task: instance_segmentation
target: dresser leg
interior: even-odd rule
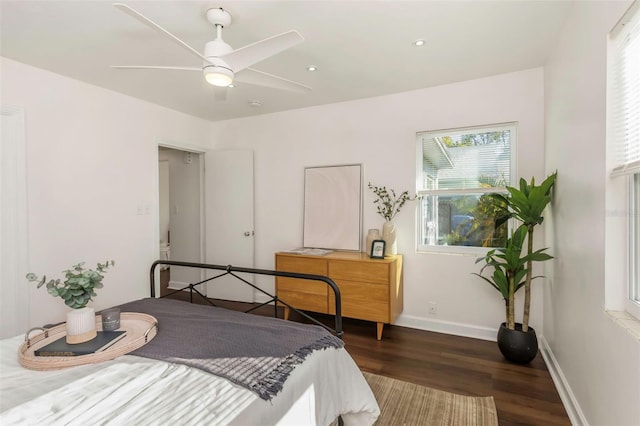
[[[284,320],[288,320],[289,318],[290,312],[290,308],[286,306],[284,306],[283,316]]]
[[[383,331],[384,323],[378,322],[377,325],[377,340],[381,340]]]

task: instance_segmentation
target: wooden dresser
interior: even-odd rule
[[[377,339],[381,340],[384,324],[393,324],[403,308],[402,267],[402,256],[398,255],[379,259],[371,259],[366,253],[335,252],[322,256],[313,256],[278,252],[275,256],[275,270],[282,271],[322,275],[331,278],[340,288],[342,299],[342,316],[377,322]],[[332,290],[324,283],[276,276],[276,293],[279,298],[298,309],[328,314],[335,314],[335,299]],[[288,319],[289,309],[285,307],[284,317]]]

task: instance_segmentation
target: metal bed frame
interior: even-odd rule
[[[166,297],[175,294],[189,288],[190,302],[193,303],[193,298],[194,292],[211,305],[216,306],[214,303],[198,290],[197,286],[227,275],[234,277],[263,294],[269,297],[269,300],[252,307],[244,312],[249,313],[259,308],[273,303],[274,309],[274,317],[278,318],[278,306],[283,305],[294,311],[315,324],[321,326],[334,334],[341,339],[343,335],[341,308],[341,299],[340,290],[333,280],[325,276],[310,274],[258,269],[219,265],[167,260],[157,260],[152,265],[150,271],[150,291],[151,297],[156,297],[155,284],[155,271],[157,266],[164,265],[196,268],[223,271],[222,273],[195,283],[191,283],[184,287],[161,297]],[[267,292],[241,277],[236,273],[243,273],[301,279],[306,280],[321,281],[327,284],[334,293],[335,297],[335,330],[304,312],[297,309],[281,299]]]

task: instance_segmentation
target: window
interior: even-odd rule
[[[502,209],[489,194],[494,193],[508,194],[505,187],[511,184],[512,166],[516,134],[514,124],[508,124],[442,131],[417,133],[417,192],[422,197],[419,205],[418,250],[468,251],[470,247],[503,247],[508,234],[508,224],[497,220]]]
[[[608,114],[609,138],[608,143],[612,144],[612,150],[615,154],[611,176],[613,180],[617,181],[616,185],[625,185],[629,188],[625,206],[620,206],[627,214],[623,215],[627,220],[626,226],[628,233],[624,237],[626,241],[626,258],[628,267],[628,299],[626,307],[629,312],[640,318],[640,1],[635,1],[630,8],[610,34],[609,67],[608,73],[609,81],[608,93],[609,97]]]
[[[630,262],[630,297],[633,302],[640,305],[640,173],[634,175],[634,181],[632,186],[631,233],[630,245],[631,249],[630,254],[630,259],[635,259]]]

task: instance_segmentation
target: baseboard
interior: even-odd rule
[[[539,349],[547,366],[547,368],[551,376],[571,422],[575,426],[588,426],[588,422],[585,417],[577,400],[553,353],[544,336],[538,336],[539,344]]]
[[[414,316],[401,314],[394,323],[394,325],[423,330],[479,339],[492,341],[496,341],[497,332],[497,328],[491,328],[483,327],[467,324],[457,323]]]
[[[271,298],[258,291],[254,291],[254,299],[255,303],[265,303],[273,299],[271,299]]]
[[[172,290],[179,290],[184,288],[185,287],[189,286],[190,283],[170,280],[168,284],[168,288]]]

